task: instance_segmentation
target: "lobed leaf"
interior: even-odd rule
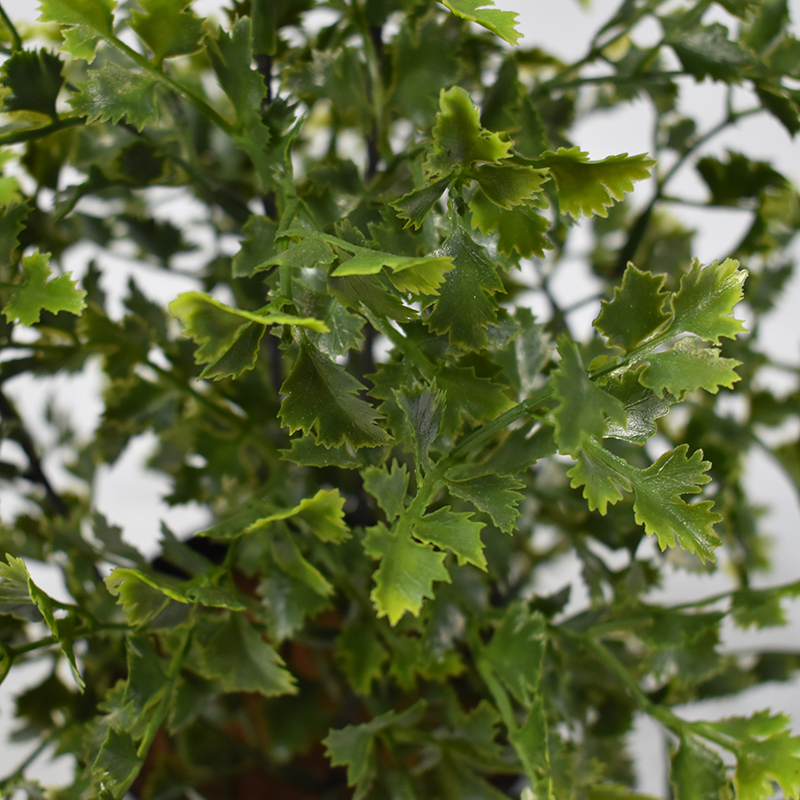
[[[614,377],[602,384],[605,391],[620,400],[623,404],[627,417],[624,426],[609,421],[605,437],[616,438],[642,444],[657,433],[656,421],[667,414],[672,404],[678,399],[667,392],[661,396],[643,384],[640,377],[645,365],[638,365],[627,370],[619,377]]]
[[[131,12],[130,26],[140,38],[153,52],[156,61],[160,62],[167,58],[191,54],[199,50],[204,36],[203,21],[194,15],[192,11],[187,9],[192,0],[139,0],[139,5],[144,13],[135,10]]]
[[[567,472],[567,476],[571,478],[570,487],[575,488],[583,487],[583,496],[588,502],[590,510],[597,510],[601,515],[605,516],[609,504],[613,505],[623,498],[623,491],[631,491],[631,482],[616,469],[601,459],[596,457],[590,450],[582,449],[575,455],[576,461],[575,465]]]
[[[630,156],[626,153],[608,157],[600,161],[589,161],[588,154],[577,147],[567,149],[562,147],[555,152],[547,151],[533,162],[538,166],[548,168],[557,185],[559,205],[563,213],[568,213],[576,220],[582,215],[607,217],[607,208],[622,199],[625,193],[632,191],[634,182],[648,178],[655,161],[645,154]]]
[[[113,35],[114,21],[114,11],[117,5],[117,0],[40,0],[40,21],[58,23],[67,27],[64,36],[63,49],[74,57],[83,59],[91,63],[94,58],[98,42],[102,38]]]
[[[512,477],[491,473],[461,480],[444,479],[450,494],[470,502],[477,509],[489,515],[495,525],[502,531],[511,534],[515,529],[517,520],[520,515],[517,506],[524,496],[517,490],[524,488],[524,483]]]
[[[700,81],[707,76],[726,82],[739,82],[745,69],[756,64],[753,54],[728,38],[728,30],[720,23],[680,31],[667,37],[667,41],[675,51],[685,70]]]
[[[387,520],[391,523],[405,511],[405,501],[410,476],[405,466],[393,460],[391,467],[387,469],[386,465],[379,467],[371,466],[361,471],[364,489],[376,499],[381,509],[385,512]]]
[[[63,310],[79,316],[86,306],[84,299],[86,292],[76,288],[76,284],[67,274],[51,279],[52,274],[48,266],[49,253],[41,253],[37,251],[28,256],[23,256],[22,263],[23,283],[5,287],[13,295],[2,309],[7,321],[17,320],[24,325],[29,326],[39,322],[41,310],[45,310],[55,314]]]
[[[470,172],[468,176],[477,181],[484,195],[493,203],[502,209],[509,210],[515,207],[533,202],[536,195],[540,195],[542,185],[549,177],[548,169],[534,169],[533,167],[507,164],[482,164]],[[546,208],[547,203],[539,198],[536,204]]]
[[[517,12],[499,10],[495,8],[494,0],[440,0],[447,8],[460,17],[480,25],[494,33],[513,46],[523,35],[517,31],[516,26]]]
[[[93,784],[106,797],[122,800],[144,766],[144,759],[139,756],[134,741],[129,732],[110,727],[91,770]]]
[[[529,258],[534,255],[539,258],[544,258],[545,250],[552,249],[553,245],[545,235],[551,225],[545,217],[533,210],[530,204],[518,205],[507,211],[503,210],[486,196],[483,191],[478,190],[469,202],[469,207],[472,213],[472,227],[479,229],[485,236],[496,232],[499,249],[507,256],[511,256],[515,249],[521,257]]]
[[[670,781],[675,793],[675,800],[733,800],[733,796],[723,763],[719,756],[700,742],[698,738],[689,732],[680,738],[679,745],[671,754],[671,764]]]
[[[429,387],[409,389],[393,390],[394,398],[410,424],[413,438],[417,468],[428,470],[430,466],[428,451],[440,432],[445,414],[445,405],[444,394],[436,385],[435,380]]]
[[[10,90],[3,100],[3,110],[8,111],[33,111],[56,118],[56,101],[64,82],[62,74],[63,63],[59,57],[45,50],[16,50],[2,65],[0,84]]]
[[[445,506],[430,514],[425,515],[413,521],[413,535],[419,540],[425,543],[434,545],[443,550],[448,550],[456,555],[459,565],[472,564],[485,572],[487,566],[480,534],[485,525],[471,519],[472,513],[458,512],[451,511],[449,506]]]
[[[381,562],[373,577],[375,585],[370,595],[379,617],[386,616],[393,627],[408,612],[417,617],[425,599],[434,597],[432,585],[434,581],[450,582],[450,576],[443,564],[445,554],[415,541],[405,532],[390,531],[381,523],[368,529],[364,544],[365,553]]]

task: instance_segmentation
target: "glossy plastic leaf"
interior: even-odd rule
[[[618,425],[625,425],[627,416],[622,402],[605,391],[588,377],[576,345],[563,335],[558,344],[561,361],[559,368],[553,377],[554,394],[560,402],[553,413],[555,421],[555,436],[560,452],[575,456],[585,441],[591,438],[600,439],[605,435],[609,421]]]
[[[704,269],[696,258],[689,272],[682,277],[679,290],[674,296],[673,303],[675,317],[671,327],[675,332],[691,332],[705,340],[719,344],[720,337],[733,338],[745,331],[743,324],[732,316],[734,307],[743,297],[743,285],[747,275],[735,259],[727,259],[721,264],[715,261]]]
[[[115,124],[124,117],[129,125],[133,125],[140,131],[146,126],[157,121],[159,114],[156,91],[158,83],[155,79],[119,66],[113,62],[108,62],[100,69],[91,71],[89,80],[77,84],[81,92],[70,99],[74,112],[87,118],[87,123],[110,121]]]
[[[267,325],[298,325],[323,333],[329,329],[322,321],[280,313],[259,313],[232,308],[201,292],[184,292],[169,304],[169,311],[181,322],[185,333],[199,345],[195,353],[195,363],[207,365],[200,377],[222,378],[228,376],[238,377],[243,372],[254,367],[258,352],[258,345]]]
[[[590,161],[587,153],[576,146],[568,149],[561,147],[556,152],[548,151],[533,162],[538,166],[548,167],[557,185],[559,204],[562,213],[568,213],[576,220],[582,215],[607,217],[607,208],[623,199],[624,193],[632,191],[634,182],[647,179],[656,162],[645,154],[630,156],[626,153],[608,157],[600,161]]]
[[[571,478],[570,484],[574,489],[583,486],[583,496],[588,502],[590,510],[597,510],[601,515],[605,515],[609,504],[613,505],[623,498],[623,491],[630,491],[632,485],[620,472],[586,449],[581,449],[576,456],[576,464],[567,472],[567,476]]]
[[[542,184],[548,180],[549,174],[548,169],[536,169],[532,167],[507,164],[500,165],[494,164],[483,164],[473,170],[470,174],[478,183],[485,196],[493,203],[501,208],[508,210],[516,206],[532,202],[537,194],[541,194]]]
[[[413,532],[415,537],[425,543],[432,544],[441,549],[448,550],[456,555],[459,565],[472,564],[482,570],[486,571],[486,561],[480,534],[485,525],[472,519],[472,513],[458,512],[451,511],[448,505],[414,521]]]
[[[306,585],[319,595],[323,597],[330,597],[334,591],[333,585],[323,576],[321,572],[304,557],[293,538],[282,533],[278,533],[272,536],[271,547],[272,556],[277,566],[287,574]]]
[[[158,63],[167,58],[194,53],[199,49],[204,33],[202,21],[187,8],[192,0],[139,0],[139,5],[145,13],[135,11],[131,12],[131,27],[152,51]]]
[[[787,598],[795,599],[800,595],[800,581],[787,585],[762,589],[746,587],[738,590],[732,594],[732,605],[731,609],[734,620],[739,627],[746,629],[752,626],[759,627],[781,626],[787,624],[788,620],[782,601]]]
[[[380,559],[380,564],[374,575],[375,586],[370,594],[379,617],[386,616],[393,627],[408,612],[418,616],[425,598],[432,598],[434,594],[432,585],[434,581],[450,582],[450,576],[443,564],[445,554],[415,541],[404,531],[389,531],[382,523],[368,529],[364,544],[366,553],[376,559]]]
[[[45,310],[55,314],[63,310],[79,316],[85,307],[84,298],[87,292],[78,289],[68,273],[54,278],[48,266],[49,254],[36,252],[22,258],[22,282],[5,288],[11,293],[11,298],[2,309],[7,321],[17,320],[24,325],[29,326],[39,322],[41,310]]]
[[[672,404],[678,399],[667,392],[662,397],[639,381],[643,368],[627,369],[621,377],[608,380],[603,386],[606,392],[619,399],[623,404],[627,417],[624,426],[610,421],[605,436],[643,444],[657,433],[657,420],[667,414]]]
[[[725,735],[733,738],[740,743],[734,780],[737,798],[746,798],[754,800],[770,800],[774,795],[773,781],[778,784],[787,798],[797,796],[800,791],[800,736],[792,736],[788,718],[781,714],[773,715],[767,710],[756,713],[750,717],[731,717],[709,725]]]
[[[450,343],[468,350],[480,350],[488,344],[487,326],[496,322],[497,304],[493,294],[505,291],[496,267],[489,259],[484,249],[473,241],[459,224],[436,254],[451,258],[455,266],[446,274],[444,283],[440,289],[438,301],[425,321],[430,330],[436,333],[448,335]]]
[[[286,395],[279,412],[282,424],[289,427],[290,434],[301,428],[307,435],[313,428],[319,445],[338,447],[346,441],[355,448],[380,446],[389,442],[389,436],[379,424],[380,417],[367,402],[358,397],[358,393],[365,388],[342,367],[327,357],[309,342],[302,342],[293,368],[281,387],[281,393]]]
[[[469,502],[477,509],[489,515],[496,527],[506,533],[512,533],[516,527],[516,523],[520,513],[517,507],[523,496],[518,490],[523,488],[524,484],[512,477],[490,473],[462,480],[445,480],[451,494]]]
[[[522,36],[516,29],[517,12],[505,11],[495,8],[494,0],[440,0],[445,6],[458,16],[470,21],[475,22],[499,36],[511,45],[515,45]]]
[[[212,618],[204,618],[196,624],[194,638],[198,659],[195,663],[204,677],[218,679],[225,692],[256,692],[266,697],[289,694],[295,694],[297,690],[293,676],[285,669],[282,659],[253,626],[240,614],[226,614]]]
[[[740,81],[744,70],[755,63],[752,53],[747,51],[737,43],[728,38],[728,30],[722,24],[715,24],[684,30],[668,37],[667,41],[673,47],[685,70],[699,80],[709,76],[717,80],[735,82]]]
[[[244,528],[243,532],[249,533],[266,528],[276,522],[291,519],[298,525],[304,526],[322,541],[338,543],[349,537],[349,531],[344,519],[344,508],[345,499],[337,489],[320,489],[313,497],[304,499],[297,505],[288,509],[272,509],[266,514],[267,508],[262,506],[261,513]]]
[[[323,467],[328,466],[333,466],[345,469],[357,469],[362,466],[361,462],[348,450],[346,445],[335,448],[327,448],[316,444],[314,437],[301,435],[292,439],[289,448],[280,450],[281,459],[287,462],[305,466]]]
[[[56,101],[64,81],[62,74],[63,64],[59,57],[45,50],[17,50],[3,63],[0,84],[10,90],[3,100],[3,111],[33,111],[56,118]]]
[[[176,582],[149,575],[139,570],[122,567],[113,569],[104,582],[111,595],[116,595],[129,623],[134,626],[141,626],[157,617],[166,607],[171,600],[183,603],[190,602]]]
[[[294,268],[307,269],[319,266],[326,267],[334,261],[334,253],[321,236],[314,235],[309,231],[294,230],[286,232],[285,236],[304,236],[299,242],[292,244],[285,250],[273,256],[257,268],[263,269],[273,266],[289,266]]]
[[[718,348],[698,346],[697,340],[693,338],[686,338],[679,341],[674,347],[662,352],[649,354],[647,358],[648,366],[642,371],[640,380],[643,385],[651,389],[661,398],[667,393],[681,400],[687,391],[692,392],[702,389],[716,395],[720,387],[730,388],[739,378],[734,369],[742,363],[732,359],[720,357]]]
[[[675,795],[675,800],[733,800],[733,796],[723,763],[719,756],[704,745],[693,734],[687,734],[680,739],[678,748],[671,754],[671,766],[670,779]]]
[[[705,501],[689,504],[681,496],[700,492],[702,486],[710,481],[710,477],[706,474],[711,465],[703,459],[702,451],[697,450],[687,459],[688,445],[684,444],[664,454],[651,466],[637,475],[632,481],[636,495],[634,510],[637,523],[644,525],[648,534],[657,536],[661,550],[679,545],[686,551],[697,554],[703,561],[714,559],[714,550],[722,543],[712,527],[722,518],[711,510],[713,501]]]
[[[412,429],[417,466],[427,470],[430,466],[428,454],[429,449],[441,430],[445,409],[444,393],[440,391],[434,382],[432,386],[421,388],[394,390],[394,395],[398,405],[406,417]]]
[[[390,469],[385,466],[378,467],[369,467],[361,471],[364,489],[376,499],[378,504],[385,513],[388,521],[392,522],[405,510],[405,502],[409,479],[409,474],[405,466],[393,460]]]
[[[650,337],[668,322],[671,316],[668,309],[663,308],[669,296],[663,289],[665,276],[642,271],[629,262],[624,273],[622,283],[615,288],[611,301],[602,301],[601,311],[593,324],[598,331],[606,336],[611,344],[619,346],[629,351]]]
[[[425,176],[430,181],[451,175],[454,171],[465,170],[476,161],[495,163],[509,157],[512,145],[511,140],[482,128],[479,113],[466,91],[457,86],[447,90],[441,90],[439,101],[440,109],[432,132],[433,146],[425,162]]]
[[[233,257],[232,268],[234,277],[250,277],[257,271],[268,267],[267,261],[274,255],[275,245],[275,237],[278,227],[276,223],[264,216],[251,215],[241,230],[245,237],[241,245],[241,250]]]
[[[425,218],[442,196],[453,178],[453,174],[448,174],[444,177],[433,181],[391,202],[390,206],[397,211],[399,217],[407,222],[406,227],[420,228]]]
[[[508,606],[500,623],[489,642],[480,653],[480,661],[488,667],[519,702],[526,708],[530,708],[539,689],[542,667],[547,641],[545,618],[540,613],[531,611],[526,602],[516,601]]]
[[[474,368],[443,365],[436,374],[436,384],[445,394],[445,406],[443,429],[450,431],[459,431],[465,420],[479,424],[494,418],[514,405],[509,398],[504,387],[488,378],[476,375]]]
[[[511,256],[514,250],[522,257],[528,258],[534,255],[540,258],[544,258],[545,251],[553,247],[546,234],[551,224],[546,218],[534,210],[531,204],[513,206],[511,210],[505,211],[489,199],[482,190],[478,190],[469,202],[469,207],[472,213],[472,227],[479,229],[485,236],[496,232],[498,239],[498,247],[507,256]]]

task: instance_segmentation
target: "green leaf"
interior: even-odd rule
[[[728,30],[720,23],[680,31],[676,34],[667,36],[667,41],[675,51],[685,70],[700,81],[708,75],[714,79],[729,82],[739,82],[747,68],[755,63],[752,53],[728,38]]]
[[[256,271],[267,268],[267,262],[275,253],[275,238],[278,228],[276,223],[264,216],[251,215],[241,230],[245,237],[240,250],[234,257],[232,263],[233,277],[251,277]]]
[[[330,731],[328,735],[323,741],[332,766],[346,766],[348,786],[355,787],[354,800],[365,798],[375,779],[378,767],[376,759],[376,738],[381,732],[394,727],[400,728],[413,726],[419,719],[425,707],[425,702],[421,700],[400,714],[392,710],[359,725],[349,725],[344,728]]]
[[[454,172],[446,175],[406,194],[389,204],[397,211],[399,217],[407,221],[406,227],[413,227],[418,230],[428,213],[432,210],[452,181],[454,176]]]
[[[156,79],[123,68],[112,62],[108,62],[100,70],[92,70],[89,80],[77,84],[81,92],[70,99],[74,112],[87,118],[87,123],[110,121],[115,124],[125,117],[128,124],[133,125],[140,131],[146,126],[157,121],[159,114],[156,95],[157,83]]]
[[[469,502],[477,509],[489,515],[496,526],[505,533],[512,533],[516,528],[516,523],[520,513],[516,507],[523,497],[518,490],[524,487],[523,483],[511,477],[491,473],[462,480],[444,480],[451,494]]]
[[[111,727],[92,767],[92,777],[94,785],[106,796],[110,796],[116,800],[121,800],[135,780],[144,765],[144,759],[138,755],[136,746],[131,736],[128,732]]]
[[[671,764],[670,781],[675,792],[675,800],[733,800],[733,796],[723,763],[717,754],[707,748],[694,735],[688,734],[681,738],[678,748],[671,753]]]
[[[726,162],[709,156],[701,159],[696,164],[697,170],[707,185],[711,193],[710,204],[736,207],[741,199],[758,197],[762,191],[775,187],[785,187],[788,183],[786,178],[775,170],[767,162],[751,160],[742,154],[728,151]]]
[[[281,387],[280,392],[287,395],[281,405],[279,413],[282,424],[289,427],[290,434],[300,429],[307,434],[314,429],[318,443],[327,447],[338,447],[346,441],[355,448],[374,447],[389,443],[390,438],[379,424],[380,417],[369,404],[356,395],[365,388],[342,367],[323,354],[309,342],[301,342],[298,355],[293,368]]]
[[[430,181],[447,177],[458,171],[465,171],[476,161],[495,163],[509,157],[512,146],[511,141],[499,134],[488,131],[481,126],[479,114],[466,91],[457,86],[440,92],[439,103],[440,107],[432,133],[433,145],[424,165],[426,179]]]
[[[92,63],[99,39],[113,35],[114,19],[114,11],[117,5],[116,0],[41,0],[39,19],[44,22],[55,22],[66,26],[63,49],[74,57],[84,59]]]
[[[692,392],[702,389],[716,395],[721,386],[729,388],[740,379],[734,370],[742,363],[733,359],[720,357],[718,348],[700,347],[694,338],[686,338],[681,340],[673,347],[663,352],[649,354],[647,358],[648,366],[642,371],[640,379],[642,385],[651,389],[660,397],[664,398],[665,392],[680,400],[686,392]]]
[[[418,616],[425,599],[434,597],[432,585],[434,581],[450,582],[450,576],[443,564],[445,553],[435,551],[432,547],[416,543],[406,532],[389,531],[382,523],[368,529],[364,544],[365,553],[376,559],[380,559],[380,564],[374,575],[375,585],[370,595],[373,601],[379,617],[387,616],[391,625],[395,626],[407,611]]]
[[[637,523],[644,525],[648,534],[657,536],[661,549],[675,546],[676,542],[684,549],[699,556],[702,561],[714,559],[714,551],[721,543],[713,528],[714,524],[723,518],[711,511],[713,501],[705,501],[689,505],[680,495],[699,493],[702,486],[711,480],[706,473],[712,464],[703,460],[702,450],[695,451],[690,458],[685,457],[689,446],[685,444],[662,455],[655,463],[645,470],[632,481],[636,495],[634,510]]]
[[[513,402],[509,399],[504,387],[488,378],[477,376],[473,367],[461,367],[444,364],[440,367],[435,376],[436,384],[445,394],[445,406],[443,430],[459,432],[465,419],[480,424],[496,417],[513,406]]]
[[[533,162],[537,167],[547,167],[556,182],[561,213],[568,213],[576,220],[582,215],[607,217],[607,208],[623,199],[624,193],[632,191],[634,182],[648,178],[656,162],[645,154],[630,156],[626,153],[608,157],[600,161],[589,161],[588,154],[577,147],[567,149],[562,147],[555,152],[547,151]]]
[[[23,559],[6,554],[7,564],[0,564],[0,615],[8,614],[27,621],[36,621],[43,620],[58,643],[69,664],[77,686],[81,693],[86,685],[78,669],[72,646],[72,639],[59,629],[59,623],[55,616],[57,605],[56,601],[34,583]]]
[[[328,328],[322,321],[282,313],[245,311],[228,306],[203,293],[197,292],[184,292],[169,304],[169,310],[182,324],[185,334],[194,340],[199,346],[195,353],[195,364],[207,364],[200,377],[218,379],[229,376],[236,377],[255,366],[260,342],[267,325],[298,325],[322,333],[327,332]]]
[[[669,295],[662,290],[665,279],[663,275],[655,276],[648,272],[639,271],[632,263],[628,263],[621,284],[615,288],[612,301],[602,301],[600,313],[593,323],[594,327],[608,338],[609,342],[630,351],[661,329],[670,319],[670,312],[663,309]]]
[[[674,319],[669,331],[680,332],[691,332],[703,339],[718,344],[720,337],[735,338],[738,334],[746,331],[742,323],[732,317],[733,308],[743,297],[743,285],[747,275],[735,259],[726,259],[721,265],[716,261],[705,268],[695,259],[689,272],[684,274],[681,280],[680,287],[673,300]]]
[[[293,229],[282,234],[285,237],[304,237],[298,242],[293,244],[285,250],[272,257],[259,266],[258,269],[265,269],[271,266],[288,266],[293,268],[310,269],[318,266],[327,268],[335,259],[334,253],[331,248],[321,236],[302,229]]]
[[[545,619],[539,612],[532,612],[525,601],[514,601],[506,610],[500,623],[488,644],[482,649],[479,658],[526,709],[531,707],[538,692],[547,640]]]
[[[77,289],[69,274],[50,279],[52,274],[48,266],[50,253],[41,253],[37,250],[29,256],[24,256],[22,260],[23,283],[5,287],[13,295],[2,310],[7,321],[17,320],[27,327],[39,322],[41,309],[55,314],[63,310],[78,316],[85,307],[84,301],[85,291]]]
[[[493,293],[505,291],[496,267],[489,259],[484,249],[473,241],[461,226],[457,226],[437,253],[452,259],[455,267],[446,274],[444,284],[440,289],[439,297],[432,311],[425,321],[431,331],[441,334],[447,333],[450,343],[468,350],[481,350],[488,345],[487,326],[496,322],[497,306]]]
[[[349,531],[344,519],[344,510],[345,498],[335,489],[320,489],[313,497],[303,499],[295,508],[276,510],[266,516],[262,515],[248,526],[245,532],[250,533],[264,528],[277,521],[292,519],[297,524],[303,525],[321,541],[339,543],[349,537]]]
[[[746,629],[752,626],[760,628],[765,627],[786,625],[788,621],[782,602],[785,598],[795,598],[800,596],[800,583],[793,583],[788,585],[761,589],[743,588],[731,593],[732,605],[731,609],[735,623],[741,628]]]
[[[521,257],[529,258],[534,255],[544,259],[544,251],[554,247],[546,236],[550,223],[545,217],[533,210],[530,204],[514,206],[510,211],[504,211],[479,190],[473,196],[469,203],[469,207],[472,213],[472,227],[479,229],[485,236],[496,232],[498,239],[498,247],[505,255],[510,257],[515,249]]]
[[[563,334],[558,344],[561,361],[559,368],[553,377],[554,394],[559,400],[559,404],[554,410],[555,436],[560,452],[575,456],[585,441],[591,438],[599,439],[605,436],[609,422],[625,426],[627,417],[623,404],[588,378],[576,345]]]
[[[495,8],[494,0],[440,0],[446,7],[459,17],[476,23],[496,34],[511,45],[515,45],[522,36],[516,29],[518,13],[499,10]]]
[[[444,395],[434,383],[429,387],[397,390],[393,391],[397,403],[405,415],[411,427],[414,442],[416,463],[418,468],[429,469],[430,465],[428,450],[439,434],[442,424],[445,410]]]
[[[753,714],[750,718],[732,717],[713,723],[706,724],[727,736],[732,737],[740,743],[734,780],[737,798],[746,798],[754,800],[770,800],[774,795],[773,782],[778,784],[787,798],[797,796],[800,791],[800,736],[792,736],[788,718],[783,714],[773,715],[767,710]]]
[[[279,450],[282,460],[291,463],[306,466],[320,467],[333,466],[343,469],[357,469],[362,466],[361,461],[349,451],[346,445],[336,448],[327,448],[316,444],[314,437],[300,436],[292,439],[289,448]]]
[[[286,574],[305,584],[320,596],[329,597],[333,594],[334,588],[318,569],[308,562],[306,558],[302,555],[293,538],[282,533],[278,533],[272,536],[271,550],[274,561]]]
[[[477,181],[484,195],[493,203],[503,209],[509,210],[516,206],[533,203],[534,195],[541,194],[541,186],[549,177],[549,171],[545,169],[535,169],[529,166],[484,164],[469,173]],[[546,207],[547,203],[541,200],[541,207]]]
[[[376,626],[370,621],[365,620],[345,625],[337,639],[337,659],[355,691],[369,697],[373,681],[381,678],[383,664],[391,657],[377,634]]]
[[[405,466],[393,460],[390,470],[384,465],[380,467],[371,466],[361,471],[364,489],[376,499],[381,509],[385,512],[387,519],[390,523],[403,513],[405,506],[405,502],[409,479],[409,475]]]
[[[24,229],[30,210],[27,203],[11,203],[0,207],[0,266],[5,266],[11,263],[14,253],[19,246],[19,235]]]
[[[293,676],[285,669],[282,659],[253,626],[240,614],[225,614],[217,617],[200,619],[196,626],[193,641],[193,649],[198,657],[190,661],[205,678],[218,679],[224,692],[256,692],[266,697],[290,694],[295,694],[297,690]]]
[[[56,101],[64,81],[62,74],[63,63],[58,56],[44,50],[17,50],[3,63],[0,84],[10,90],[4,99],[3,105],[4,111],[32,111],[44,114],[52,118],[56,118]]]
[[[643,369],[639,366],[627,370],[619,377],[611,378],[602,385],[605,391],[620,400],[623,404],[627,417],[624,425],[609,422],[605,436],[643,444],[657,433],[656,421],[668,413],[671,405],[676,402],[676,398],[666,392],[663,398],[640,382]]]
[[[570,487],[575,488],[584,487],[582,494],[588,502],[590,510],[598,510],[601,515],[605,516],[608,504],[615,505],[623,496],[623,491],[630,491],[631,483],[616,469],[594,455],[586,449],[581,449],[576,456],[576,464],[567,472],[567,476],[571,478]]]
[[[413,521],[413,534],[419,540],[428,544],[432,544],[441,549],[450,551],[456,555],[459,565],[471,564],[486,572],[486,564],[480,532],[485,527],[484,523],[473,521],[471,513],[451,511],[448,505]]]
[[[141,626],[153,620],[164,610],[171,600],[183,603],[190,602],[176,582],[149,575],[137,569],[117,567],[103,580],[110,594],[117,596],[129,623],[135,626]]]
[[[156,61],[160,62],[167,58],[194,53],[199,49],[204,36],[203,23],[191,10],[186,10],[192,0],[139,0],[139,4],[144,12],[132,11],[130,25],[140,38],[153,52]]]

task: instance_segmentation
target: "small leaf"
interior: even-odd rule
[[[615,469],[602,460],[597,458],[589,450],[581,449],[576,456],[576,464],[567,472],[567,476],[571,478],[570,487],[575,488],[584,487],[582,495],[588,502],[590,510],[598,510],[601,515],[605,516],[609,504],[613,505],[623,498],[623,491],[630,491],[631,485],[629,481]]]
[[[199,49],[204,35],[203,22],[190,11],[186,10],[192,0],[139,0],[139,5],[145,13],[135,11],[131,13],[131,27],[152,51],[157,62],[180,55],[187,55],[195,52]]]
[[[531,204],[519,205],[508,211],[504,211],[487,197],[482,191],[478,190],[469,202],[469,207],[472,213],[472,227],[479,229],[485,236],[496,232],[498,237],[498,247],[505,255],[510,257],[515,249],[521,257],[529,258],[534,255],[539,258],[544,258],[545,251],[553,247],[546,235],[551,223],[545,217],[533,210]]]
[[[602,301],[600,313],[593,323],[594,327],[608,338],[610,343],[622,347],[628,352],[653,335],[669,321],[671,314],[663,309],[669,293],[662,291],[665,277],[638,270],[633,264],[629,263],[624,273],[622,283],[616,287],[611,301]]]
[[[445,411],[444,396],[434,382],[430,387],[398,390],[393,391],[396,400],[410,424],[413,436],[417,466],[428,470],[430,465],[428,451],[440,432]]]
[[[701,81],[708,75],[714,79],[729,82],[739,82],[747,67],[756,64],[752,54],[728,38],[728,30],[721,24],[715,23],[711,25],[695,27],[681,31],[677,34],[668,36],[667,41],[675,51],[685,70]]]
[[[307,342],[302,342],[293,369],[280,388],[281,393],[286,395],[279,412],[282,424],[289,427],[290,434],[300,429],[307,434],[314,429],[319,445],[338,447],[346,441],[355,448],[374,447],[389,443],[390,438],[379,424],[380,417],[369,404],[356,395],[365,388],[344,369]]]
[[[116,568],[103,580],[110,593],[117,596],[129,623],[135,626],[140,626],[152,621],[166,608],[170,600],[185,603],[191,602],[180,589],[178,583],[147,574],[141,570],[125,568]]]
[[[450,576],[443,563],[446,554],[436,551],[431,547],[417,543],[405,532],[390,532],[382,523],[368,529],[364,544],[366,553],[376,559],[380,559],[380,564],[374,575],[375,585],[370,595],[373,601],[379,617],[387,616],[391,625],[395,626],[407,611],[418,616],[425,598],[433,598],[433,581],[450,582]]]
[[[643,444],[657,433],[656,421],[667,414],[677,399],[667,392],[663,398],[640,382],[642,367],[627,369],[619,378],[614,377],[603,384],[604,390],[622,402],[627,416],[625,424],[619,425],[613,422],[609,422],[605,436],[609,438],[615,438]]]
[[[581,215],[606,217],[608,207],[623,199],[624,193],[632,191],[634,182],[648,178],[656,162],[645,154],[630,156],[626,153],[609,157],[600,161],[589,161],[588,154],[575,147],[567,149],[562,147],[555,152],[547,151],[534,161],[537,166],[548,167],[557,185],[559,203],[562,213],[569,213],[576,221]]]
[[[687,734],[681,737],[678,748],[672,753],[671,764],[670,781],[675,792],[675,800],[733,800],[733,796],[723,763],[717,754],[710,750],[691,734]]]
[[[456,555],[459,565],[471,564],[486,572],[486,564],[480,532],[485,527],[484,523],[473,521],[471,513],[458,513],[451,511],[448,505],[414,521],[413,528],[414,536],[422,542],[434,545],[441,549],[449,550]]]
[[[117,800],[123,798],[143,767],[144,759],[138,755],[136,746],[130,733],[111,727],[92,767],[92,775],[93,783],[103,792],[103,796],[109,796]]]
[[[56,101],[64,81],[62,74],[63,63],[58,56],[44,50],[17,50],[2,64],[2,76],[0,84],[10,90],[4,100],[4,111],[33,111],[56,118]]]
[[[671,328],[676,332],[691,332],[703,339],[718,344],[720,337],[735,338],[738,334],[746,331],[741,322],[732,316],[734,306],[743,299],[743,285],[747,275],[735,259],[727,259],[721,264],[715,261],[705,268],[695,259],[689,272],[682,277],[679,290],[674,297],[673,303],[675,316]]]
[[[76,288],[76,284],[67,274],[51,279],[51,272],[48,266],[49,253],[41,253],[37,250],[29,256],[24,256],[22,260],[23,283],[7,287],[13,296],[2,310],[7,321],[17,320],[27,327],[39,322],[41,309],[55,314],[63,310],[78,316],[85,307],[84,299],[86,292]]]
[[[242,614],[225,614],[218,617],[202,619],[196,624],[193,647],[197,653],[197,659],[192,661],[205,678],[219,679],[224,692],[256,692],[266,697],[290,694],[295,694],[297,690],[293,676],[285,669],[282,659]]]
[[[486,474],[481,476],[460,480],[446,479],[446,484],[451,494],[469,502],[478,510],[488,514],[496,526],[505,533],[512,533],[516,527],[516,522],[520,514],[516,507],[523,497],[518,490],[524,487],[523,483],[511,477],[494,474]]]
[[[82,91],[70,99],[74,112],[87,118],[87,123],[110,121],[117,124],[124,116],[129,124],[134,126],[140,131],[146,126],[157,121],[159,115],[156,96],[157,80],[121,67],[112,62],[107,62],[100,70],[92,70],[89,80],[79,83],[78,88]]]
[[[665,397],[665,392],[680,400],[686,392],[692,392],[702,389],[716,395],[721,386],[729,388],[740,379],[734,370],[741,362],[731,359],[720,357],[718,348],[710,347],[700,348],[694,338],[686,338],[681,340],[673,347],[663,352],[649,354],[647,358],[648,366],[642,371],[640,379],[642,385],[651,389],[660,397]]]
[[[391,202],[390,206],[397,211],[399,217],[407,221],[406,227],[413,227],[418,230],[428,213],[432,210],[450,184],[453,178],[453,174],[448,174],[444,177],[433,181]]]
[[[41,0],[40,7],[41,15],[39,19],[44,22],[55,22],[68,27],[64,34],[63,49],[74,57],[84,59],[89,62],[93,61],[97,45],[101,38],[113,35],[114,21],[114,11],[117,5],[116,0]]]
[[[440,0],[447,8],[460,17],[483,26],[503,39],[514,46],[523,35],[516,30],[517,12],[499,10],[495,8],[494,0]]]
[[[338,661],[355,691],[364,696],[370,696],[372,682],[381,677],[383,664],[391,657],[381,642],[374,624],[366,620],[345,625],[337,639],[336,649]]]
[[[535,169],[529,166],[484,164],[471,172],[469,176],[476,180],[484,194],[490,201],[501,208],[508,210],[516,206],[532,203],[535,195],[540,194],[542,185],[549,177],[548,169]]]
[[[393,460],[390,470],[385,466],[377,467],[371,466],[361,471],[364,489],[376,499],[381,509],[385,512],[387,520],[391,523],[404,511],[409,479],[409,475],[405,466]]]

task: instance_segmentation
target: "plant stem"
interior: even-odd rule
[[[56,132],[67,128],[85,124],[85,118],[78,116],[71,116],[67,117],[63,117],[56,121],[44,126],[32,128],[27,128],[13,131],[0,135],[0,146],[15,144],[42,138]]]
[[[0,6],[0,18],[8,29],[12,40],[12,51],[18,51],[23,49],[23,45],[21,37],[5,11],[1,3]]]

